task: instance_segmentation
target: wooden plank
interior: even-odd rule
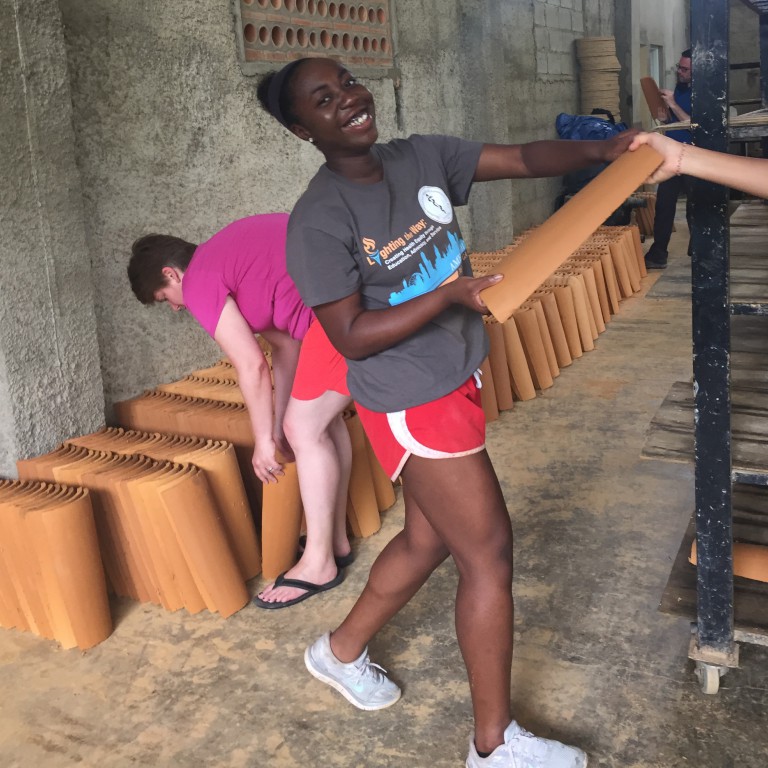
[[[749,387],[733,385],[731,390],[732,404],[731,419],[732,441],[732,465],[734,470],[751,471],[768,471],[768,390],[759,387],[764,383],[756,378],[754,382],[757,386]],[[692,462],[694,447],[694,402],[691,382],[675,382],[651,423],[642,452],[643,457]]]

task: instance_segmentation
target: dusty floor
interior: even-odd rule
[[[503,484],[516,532],[516,644],[513,671],[514,704],[518,719],[529,729],[576,743],[590,753],[592,767],[762,768],[768,764],[768,648],[741,646],[741,668],[727,674],[716,697],[701,693],[687,656],[689,623],[657,612],[658,603],[693,505],[692,467],[640,459],[645,429],[673,382],[690,376],[689,302],[683,290],[664,291],[685,271],[685,240],[677,233],[670,269],[645,279],[646,296],[628,300],[591,352],[563,371],[552,389],[506,413],[489,428],[489,448]],[[372,654],[405,689],[401,703],[379,713],[362,713],[306,673],[301,657],[306,644],[343,617],[362,587],[372,559],[401,523],[401,503],[385,514],[382,532],[355,543],[358,559],[340,588],[288,610],[269,613],[250,606],[226,621],[209,614],[190,616],[123,600],[115,605],[117,628],[109,639],[87,653],[60,650],[55,644],[15,631],[1,631],[0,767],[51,768],[62,766],[204,766],[227,768],[357,766],[462,767],[471,725],[468,691],[452,625],[452,599],[457,578],[450,563],[443,566],[421,592],[372,644]]]

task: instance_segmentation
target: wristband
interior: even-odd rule
[[[681,169],[683,158],[687,145],[688,144],[682,143],[681,146],[681,150],[677,162],[676,170],[675,171],[675,175],[680,176],[681,174]]]

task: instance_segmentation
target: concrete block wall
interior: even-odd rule
[[[541,77],[565,75],[571,77],[577,74],[574,40],[584,36],[584,10],[582,0],[534,0],[534,31],[536,50],[537,75]]]
[[[53,37],[67,44],[51,51],[47,41],[36,42],[37,56],[56,56],[66,102],[51,119],[52,129],[67,121],[70,140],[69,168],[57,182],[74,192],[69,196],[71,232],[54,231],[52,239],[65,254],[78,253],[71,273],[94,297],[77,310],[78,343],[88,352],[80,365],[102,367],[95,396],[88,395],[89,426],[111,416],[111,404],[215,360],[220,351],[189,316],[160,307],[144,308],[131,294],[125,272],[131,241],[148,232],[167,232],[200,242],[233,219],[257,212],[289,210],[321,162],[316,150],[289,134],[260,109],[255,97],[257,78],[245,74],[239,61],[234,0],[133,0],[31,0],[25,7],[61,11],[61,20],[51,17]],[[490,142],[520,142],[555,137],[554,120],[559,111],[574,112],[578,102],[573,39],[614,34],[614,0],[391,0],[397,77],[365,78],[376,99],[382,140],[417,132],[442,132]],[[548,217],[560,185],[559,179],[478,184],[461,216],[469,247],[485,250],[508,243],[516,232]],[[38,441],[15,429],[17,443],[5,449],[8,456],[53,447],[53,436]],[[0,346],[0,393],[13,386],[14,348]],[[68,388],[84,389],[79,372],[70,371],[71,380],[54,388],[60,398],[75,401]],[[49,286],[40,303],[50,315],[64,286]],[[26,408],[14,392],[0,403],[0,419],[9,419],[2,409]],[[12,303],[3,308],[24,322],[24,312]],[[24,241],[19,253],[39,251],[34,243]],[[28,218],[35,207],[31,198],[21,207]],[[20,3],[0,0],[4,12]],[[76,229],[80,246],[70,245]],[[68,260],[57,253],[56,266]]]
[[[72,107],[60,12],[56,0],[28,0],[24,3],[1,0],[0,7],[0,102],[3,106],[0,121],[0,231],[0,263],[3,269],[0,278],[0,476],[15,477],[15,459],[46,451],[70,434],[97,429],[104,421],[104,399],[94,305],[94,287],[83,223],[82,186],[75,159]]]

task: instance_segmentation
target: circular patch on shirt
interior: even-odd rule
[[[426,215],[433,220],[441,224],[449,224],[453,218],[453,211],[451,203],[444,191],[437,187],[429,186],[425,186],[419,189],[418,196],[419,204]]]

